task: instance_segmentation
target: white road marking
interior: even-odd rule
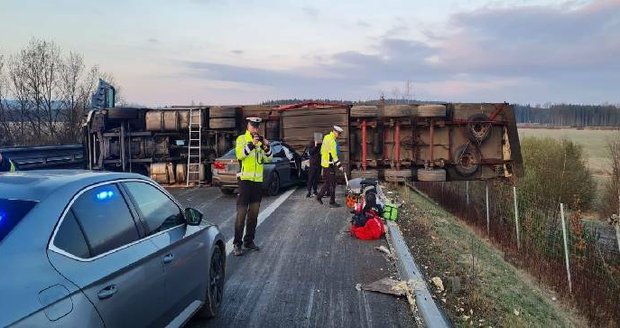
[[[295,192],[297,188],[292,188],[280,196],[273,202],[264,210],[260,212],[257,221],[257,228],[285,201]],[[233,249],[233,244],[234,236],[228,240],[226,244],[226,256],[230,255]],[[233,216],[233,221],[235,218]],[[233,225],[234,228],[234,222]]]

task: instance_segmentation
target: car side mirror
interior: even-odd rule
[[[203,214],[200,211],[193,208],[185,208],[184,213],[186,218],[187,224],[192,226],[196,226],[200,224],[203,218]]]

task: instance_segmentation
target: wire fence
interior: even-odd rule
[[[570,302],[587,317],[592,325],[616,327],[620,324],[620,253],[617,246],[602,238],[600,232],[584,223],[582,212],[568,208],[565,214],[566,246],[563,233],[560,209],[560,204],[552,201],[546,202],[547,206],[539,206],[542,202],[528,199],[528,195],[519,195],[517,190],[516,213],[515,217],[515,196],[513,187],[504,183],[488,181],[488,185],[484,182],[417,183],[416,187],[433,199],[446,209],[489,238],[504,254],[506,259],[518,267],[525,270]]]

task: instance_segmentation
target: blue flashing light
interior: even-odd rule
[[[96,198],[101,201],[112,198],[114,196],[114,192],[112,191],[102,191],[96,194]]]
[[[4,216],[5,217],[3,213],[0,213],[0,223],[4,220]]]

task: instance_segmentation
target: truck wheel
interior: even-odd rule
[[[429,104],[425,105],[421,105],[417,107],[417,116],[420,117],[445,117],[446,115],[446,107],[445,105],[433,104]]]
[[[391,182],[405,182],[411,179],[412,175],[412,171],[408,169],[400,170],[390,169],[386,169],[384,172],[384,176],[386,181]]]
[[[492,129],[492,125],[489,119],[486,114],[478,113],[480,114],[475,114],[469,117],[466,130],[468,139],[479,144],[480,144],[489,138],[491,134]]]
[[[412,114],[412,110],[411,106],[407,105],[389,105],[384,107],[384,117],[393,117],[391,118],[400,117],[410,117]]]
[[[417,174],[418,181],[429,182],[446,181],[446,171],[443,169],[418,169]]]
[[[209,120],[209,127],[212,129],[234,129],[236,126],[236,120],[233,118],[214,118]]]
[[[377,106],[353,106],[351,109],[350,113],[350,117],[355,117],[355,118],[359,117],[364,118],[372,118],[377,117],[378,111],[378,110]]]
[[[209,267],[209,273],[207,277],[206,299],[204,304],[198,314],[199,317],[206,318],[211,318],[217,316],[221,304],[223,299],[225,276],[225,256],[222,249],[223,248],[216,244],[211,257],[211,263]]]

